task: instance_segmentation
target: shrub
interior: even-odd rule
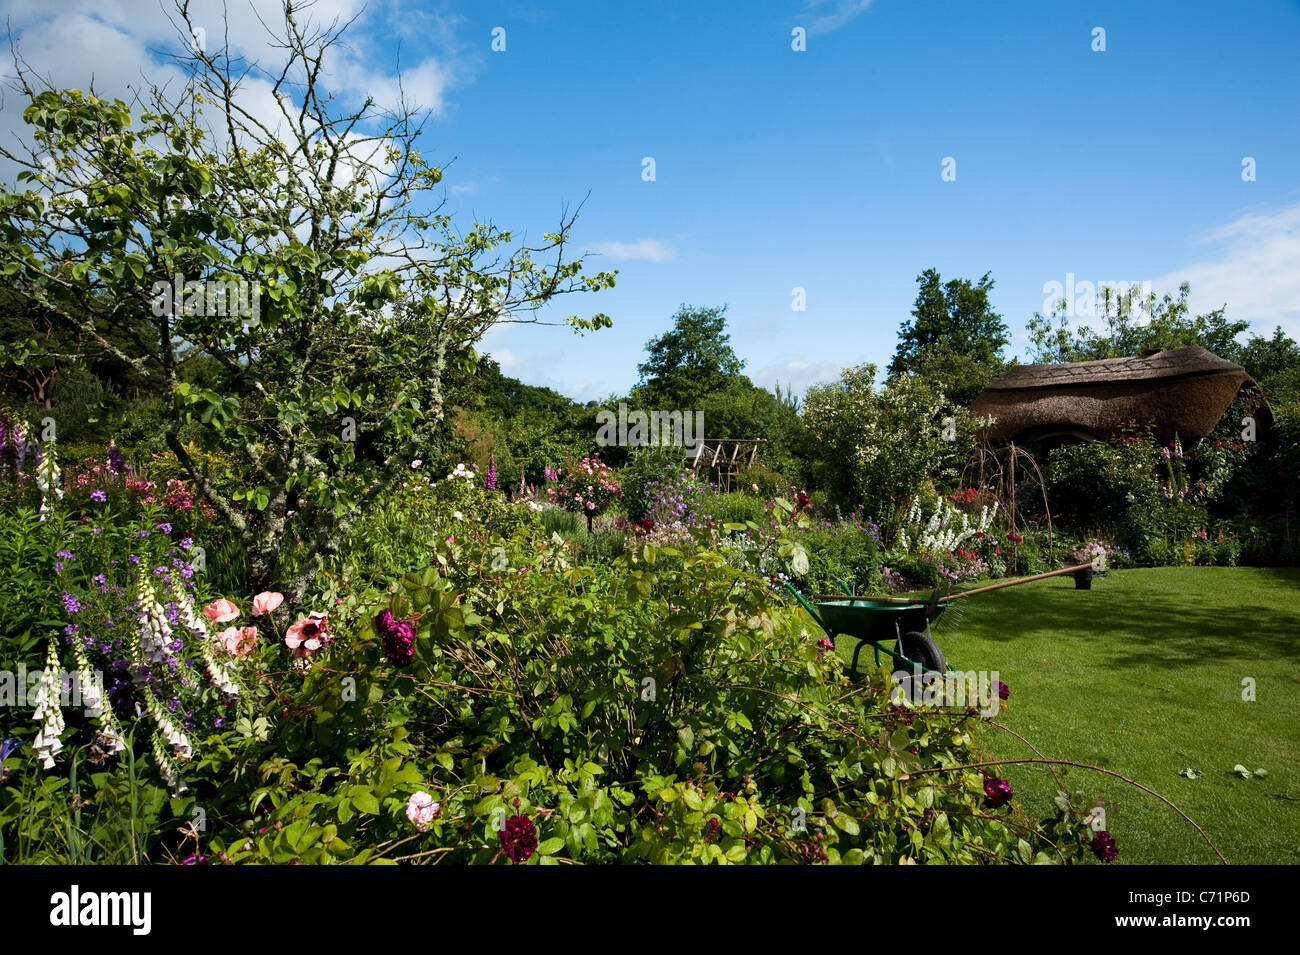
[[[582,527],[570,537],[578,546],[584,563],[598,562],[609,563],[618,557],[624,552],[628,536],[626,531],[615,527],[603,527],[588,531]]]
[[[802,584],[815,593],[840,593],[838,581],[856,581],[855,593],[869,593],[882,586],[879,575],[880,552],[878,543],[869,534],[850,525],[837,525],[833,527],[814,527],[798,536],[807,553],[810,568]]]
[[[1097,441],[1059,447],[1049,453],[1046,477],[1048,499],[1064,523],[1079,526],[1113,526],[1123,521],[1133,512],[1151,514],[1159,511],[1159,491],[1154,472],[1150,445],[1121,439],[1113,442]]]
[[[389,594],[345,596],[348,633],[330,645],[326,665],[279,682],[288,712],[315,715],[279,721],[272,743],[248,742],[213,762],[210,773],[267,791],[254,819],[234,812],[214,830],[203,853],[230,861],[425,859],[452,862],[553,863],[558,855],[584,862],[838,863],[1052,861],[1058,856],[1045,842],[1033,846],[1003,820],[1006,785],[970,769],[978,717],[890,705],[888,674],[878,670],[858,689],[848,686],[840,660],[808,633],[801,610],[776,598],[760,579],[730,567],[709,549],[674,556],[647,545],[608,564],[577,568],[538,538],[499,539],[472,526],[454,540],[438,543],[432,568],[403,576]],[[415,628],[414,659],[397,669],[381,657],[382,609]],[[359,685],[355,703],[339,702],[339,674],[351,674]],[[1076,838],[1052,839],[1072,859],[1086,852],[1082,827]],[[273,744],[280,775],[245,774],[270,756]],[[247,805],[247,795],[232,791],[230,806]],[[499,571],[487,557],[500,549],[505,555]]]
[[[591,531],[593,519],[623,497],[615,473],[594,454],[571,464],[566,468],[556,471],[555,486],[547,488],[547,493],[555,503],[586,518],[588,529]]]
[[[717,495],[709,500],[707,506],[714,520],[720,524],[753,522],[762,525],[766,519],[766,506],[764,500],[746,493],[733,492]]]
[[[558,507],[547,507],[540,515],[541,524],[547,534],[558,533],[565,536],[575,534],[579,528],[578,516],[574,513]]]
[[[742,493],[753,493],[764,499],[769,499],[777,495],[789,482],[781,473],[774,469],[761,464],[755,464],[740,471],[734,482],[735,489]]]
[[[623,503],[629,520],[637,524],[647,516],[650,500],[645,490],[649,482],[662,482],[666,477],[680,473],[683,469],[683,456],[681,447],[663,446],[639,446],[632,449],[629,464],[619,472],[619,483],[623,490]]]
[[[646,499],[644,515],[658,524],[680,524],[688,528],[700,528],[714,526],[717,522],[714,510],[715,498],[708,494],[707,489],[692,470],[682,467],[665,471],[662,478],[646,482],[643,493]]]

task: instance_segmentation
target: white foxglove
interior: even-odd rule
[[[41,760],[44,769],[52,769],[55,764],[54,758],[62,749],[61,735],[65,725],[60,706],[61,685],[59,660],[52,641],[48,649],[46,669],[42,672],[33,702],[35,707],[34,719],[40,726],[32,749]]]

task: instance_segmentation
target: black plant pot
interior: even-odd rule
[[[1090,567],[1077,571],[1073,574],[1076,585],[1076,589],[1086,590],[1090,590],[1094,573],[1093,568]]]

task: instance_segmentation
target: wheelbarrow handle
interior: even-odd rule
[[[1046,578],[1077,572],[1092,566],[1090,562],[1082,564],[990,585],[971,590],[952,594],[945,599],[950,601]]]
[[[784,585],[829,637],[831,635],[829,630],[815,609],[808,603],[800,592],[793,586],[789,583],[785,581]]]

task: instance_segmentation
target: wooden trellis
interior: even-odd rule
[[[724,439],[701,439],[695,449],[687,451],[691,467],[697,471],[708,468],[712,480],[722,492],[731,492],[733,481],[742,470],[757,463],[760,444],[766,443],[765,439]]]

